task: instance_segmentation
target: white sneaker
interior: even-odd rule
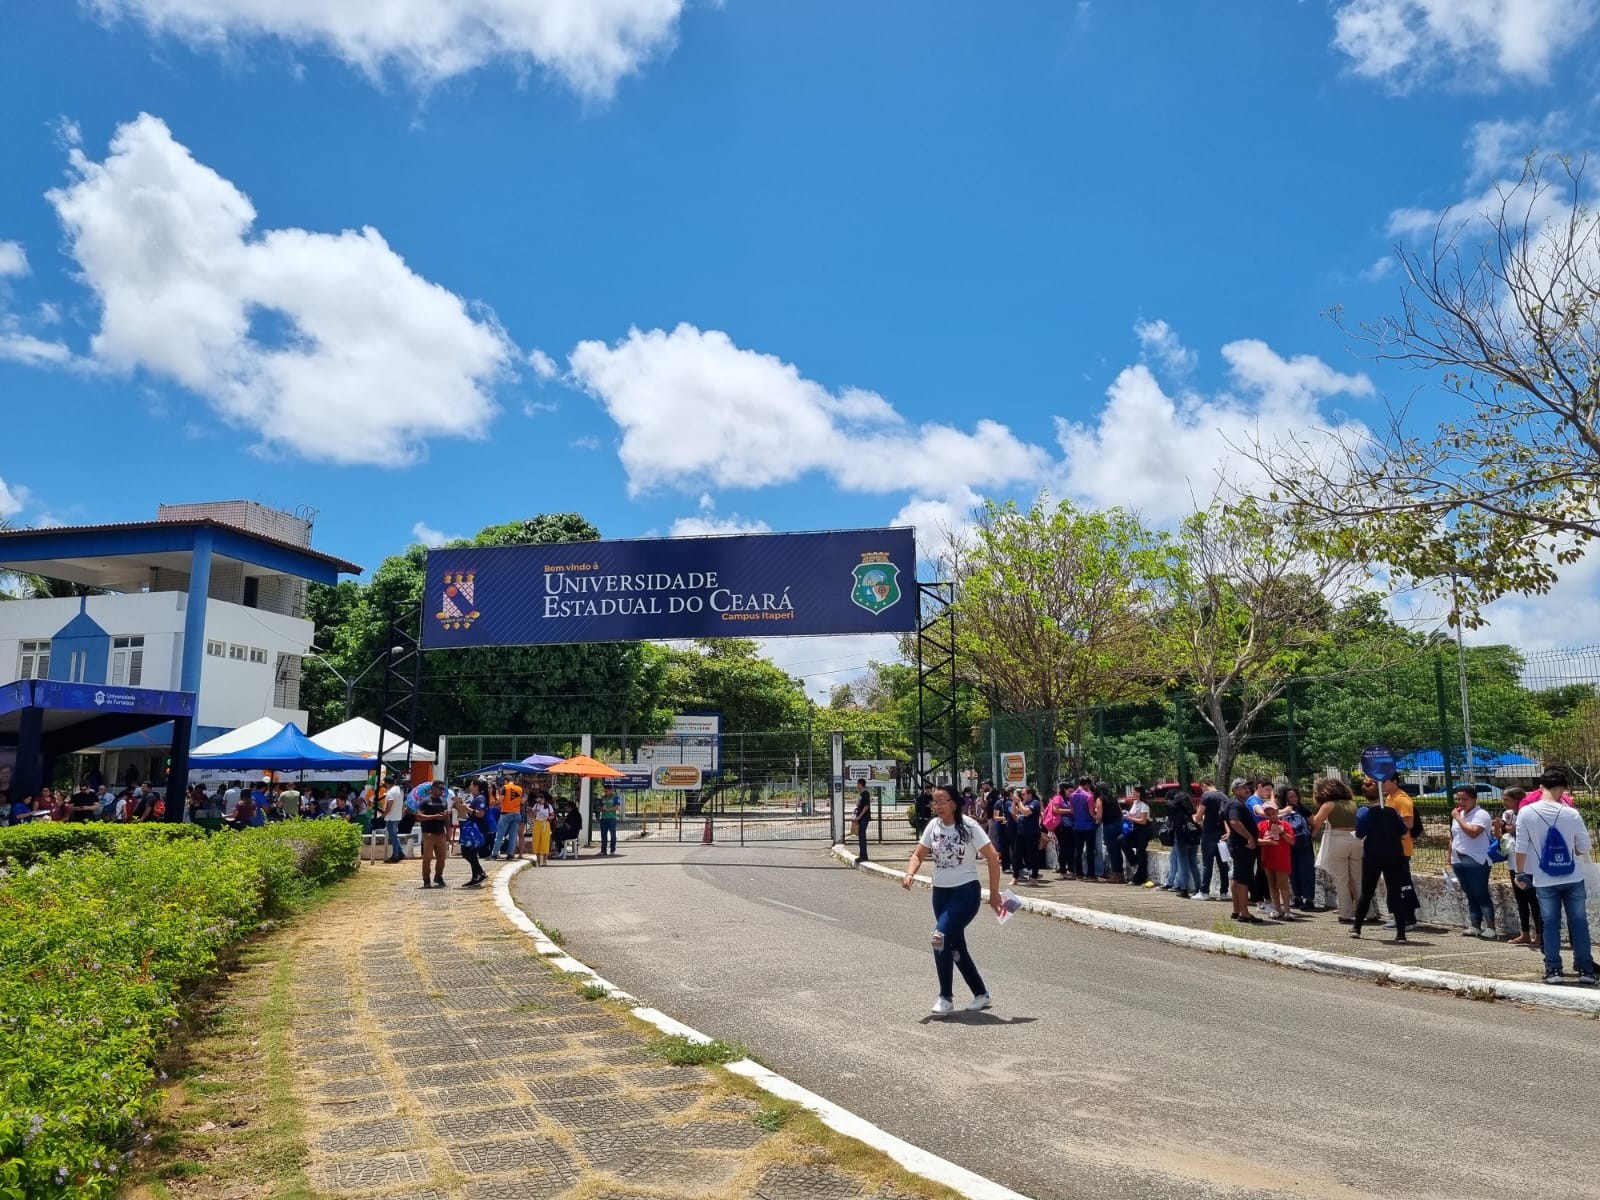
[[[1204,892],[1195,892],[1189,898],[1193,900],[1204,901],[1209,901],[1214,898],[1208,893]]]
[[[949,1015],[954,1011],[953,1001],[947,998],[939,997],[931,1007],[930,1012],[932,1016],[941,1017]]]
[[[992,1004],[991,996],[986,992],[976,996],[966,1005],[965,1010],[969,1012],[976,1012],[985,1010],[990,1008]]]

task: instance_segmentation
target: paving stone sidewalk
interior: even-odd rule
[[[355,886],[377,901],[349,920],[329,920],[295,965],[292,1044],[310,1154],[305,1168],[314,1187],[327,1196],[420,1200],[675,1200],[688,1197],[775,1200],[889,1200],[916,1195],[841,1166],[827,1149],[790,1126],[771,1133],[753,1120],[764,1108],[707,1067],[665,1065],[646,1050],[650,1038],[611,1004],[583,999],[571,978],[546,965],[494,907],[490,888],[421,890],[414,870],[380,866]]]
[[[1046,870],[1039,885],[1012,888],[1021,895],[1190,928],[1409,966],[1528,982],[1543,980],[1543,961],[1539,948],[1463,937],[1461,929],[1432,925],[1408,931],[1408,943],[1395,944],[1392,931],[1369,923],[1360,939],[1351,939],[1349,927],[1338,923],[1336,912],[1300,914],[1292,922],[1243,925],[1229,920],[1231,905],[1226,898],[1208,902],[1191,900],[1154,888],[1060,879]],[[903,871],[905,859],[893,860],[885,852],[881,863]],[[1007,875],[1002,886],[1013,887]]]

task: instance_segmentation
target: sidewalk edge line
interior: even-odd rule
[[[907,1142],[748,1058],[725,1064],[728,1070],[745,1078],[776,1097],[799,1104],[819,1118],[830,1129],[881,1152],[912,1173],[945,1186],[970,1200],[1029,1200],[1023,1195]],[[645,1005],[554,945],[512,898],[510,888],[512,878],[529,865],[525,860],[507,865],[495,874],[493,889],[496,906],[510,923],[533,940],[539,953],[560,970],[587,975],[606,990],[610,997],[630,1004],[631,1014],[669,1035],[675,1035],[703,1045],[713,1038],[651,1007]]]
[[[1022,910],[1108,932],[1121,933],[1185,948],[1232,955],[1306,971],[1469,995],[1487,994],[1497,999],[1562,1011],[1600,1015],[1600,992],[1507,980],[1425,968],[1404,966],[1321,951],[1247,939],[1028,897],[1020,897]],[[904,873],[873,862],[857,863],[855,855],[843,844],[834,844],[832,854],[840,862],[859,870],[899,881]],[[927,878],[919,875],[915,881],[918,886],[932,887]]]

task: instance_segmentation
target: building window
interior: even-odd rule
[[[228,652],[228,656],[230,660],[239,661],[246,661],[248,648],[238,644],[230,644]]]
[[[226,656],[226,646],[224,642],[215,640],[208,640],[206,644],[206,655],[221,658]]]
[[[252,647],[249,651],[249,661],[254,664],[258,664],[265,665],[268,660],[267,652],[265,649]]]
[[[142,681],[142,661],[145,639],[142,635],[113,637],[109,678],[108,682],[115,686],[139,687]]]
[[[84,682],[86,677],[88,653],[80,650],[71,652],[69,660],[69,682]]]
[[[48,677],[50,662],[50,651],[51,643],[47,641],[21,641],[19,648],[19,664],[17,674],[18,679],[42,679]]]

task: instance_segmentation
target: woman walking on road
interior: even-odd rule
[[[957,967],[974,996],[966,1010],[975,1012],[991,1007],[991,998],[968,949],[964,932],[983,904],[977,864],[980,857],[987,867],[991,909],[1001,914],[1000,859],[981,825],[961,813],[960,803],[951,787],[941,785],[934,790],[934,819],[925,828],[912,853],[901,885],[909,890],[922,863],[932,856],[934,867],[932,894],[936,926],[931,939],[940,991],[930,1013],[941,1018],[953,1012],[953,973]]]

